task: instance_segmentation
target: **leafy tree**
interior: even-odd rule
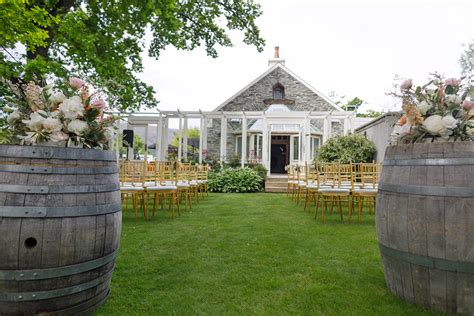
[[[370,109],[363,113],[357,113],[356,115],[357,117],[374,118],[378,117],[384,113]]]
[[[474,77],[474,41],[472,41],[468,44],[463,46],[465,46],[466,47],[461,56],[459,60],[459,63],[461,67],[461,71],[463,75],[472,77],[473,75]]]
[[[328,95],[333,101],[336,105],[340,106],[343,110],[348,111],[357,111],[361,105],[365,104],[367,102],[357,96],[347,102],[345,94],[341,96],[334,91],[329,91]],[[355,117],[377,117],[383,113],[381,112],[369,109],[365,112],[357,112]]]
[[[70,74],[87,79],[91,84],[104,90],[109,96],[108,100],[110,105],[121,110],[136,110],[143,106],[152,107],[156,105],[153,88],[138,79],[137,74],[144,69],[140,55],[145,49],[144,39],[146,34],[151,34],[152,38],[148,53],[151,57],[158,58],[162,50],[170,45],[183,50],[191,50],[203,44],[208,54],[213,57],[217,56],[216,46],[232,46],[228,30],[241,30],[244,34],[244,43],[255,46],[259,52],[263,50],[264,42],[254,21],[262,14],[259,4],[244,0],[222,1],[206,0],[120,0],[116,1],[94,0],[30,0],[28,1],[2,1],[0,8],[0,77],[11,80],[16,83],[31,80],[45,84],[48,79],[67,78]]]
[[[135,153],[139,155],[143,155],[145,152],[145,143],[141,137],[137,134],[135,132],[134,137],[134,153]],[[120,137],[119,150],[119,152],[121,156],[127,153],[127,148],[122,146],[122,137]],[[148,152],[149,155],[151,153],[149,149]]]
[[[342,105],[342,108],[347,111],[356,111],[361,105],[365,103],[365,101],[357,97],[354,97],[354,98],[350,100],[346,103]]]
[[[319,148],[318,158],[319,160],[328,162],[335,161],[340,161],[341,163],[358,162],[369,162],[373,161],[376,151],[375,144],[362,135],[358,134],[353,134],[351,135],[336,137],[329,139],[324,145]]]
[[[191,150],[191,146],[189,146],[189,140],[192,139],[199,139],[200,134],[200,130],[197,128],[192,128],[188,129],[188,150]],[[174,133],[174,137],[171,143],[173,146],[178,147],[178,143],[179,137],[178,133]]]

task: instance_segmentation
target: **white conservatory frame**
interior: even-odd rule
[[[179,119],[178,152],[178,160],[187,159],[187,150],[183,150],[188,144],[187,134],[188,128],[188,119],[200,119],[199,162],[202,163],[203,157],[203,151],[207,149],[207,135],[208,123],[210,119],[221,119],[220,147],[220,158],[225,161],[227,149],[227,121],[231,119],[240,119],[242,126],[242,142],[241,165],[244,166],[247,161],[247,131],[249,119],[263,119],[262,134],[263,138],[262,147],[262,164],[269,170],[270,164],[271,124],[296,124],[300,126],[301,134],[301,162],[311,161],[310,145],[311,137],[311,120],[324,120],[322,139],[323,145],[331,136],[331,122],[343,122],[343,134],[354,133],[353,120],[356,112],[340,111],[302,111],[280,112],[252,111],[198,111],[160,111],[156,113],[134,113],[126,115],[128,128],[139,127],[145,127],[145,138],[147,139],[150,124],[157,124],[156,159],[162,161],[167,159],[169,119]],[[117,145],[119,142],[119,135],[117,135]],[[118,155],[118,146],[116,148]]]

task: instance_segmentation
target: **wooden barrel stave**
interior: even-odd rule
[[[32,187],[47,186],[58,191],[58,193],[39,194],[0,192],[0,254],[0,278],[2,271],[22,271],[32,269],[43,269],[69,266],[92,261],[115,253],[118,246],[121,225],[120,196],[117,167],[112,154],[104,152],[91,151],[94,157],[102,160],[94,160],[81,150],[73,150],[52,148],[43,150],[66,158],[64,159],[29,157],[34,155],[23,148],[11,150],[0,145],[0,153],[7,153],[8,157],[0,157],[0,185],[16,185]],[[72,287],[96,280],[102,281],[76,293],[38,300],[8,301],[0,301],[0,315],[19,315],[43,312],[54,313],[63,310],[72,313],[81,313],[90,308],[100,306],[106,298],[115,259],[112,260],[99,267],[78,273],[64,276],[37,280],[0,280],[0,293],[43,293]],[[20,209],[45,209],[54,210],[48,214],[54,217],[37,218],[33,217],[1,217],[4,211],[13,207]],[[33,247],[26,248],[25,241],[33,236],[37,244]],[[81,212],[85,210],[96,212],[78,217],[77,209]],[[85,192],[78,194],[73,190],[76,185]],[[24,156],[12,158],[17,151]],[[60,193],[65,188],[72,192]],[[24,170],[26,166],[31,166],[32,170]],[[44,149],[38,148],[36,155]],[[100,209],[96,205],[108,206]],[[63,217],[57,216],[59,210]],[[103,173],[94,174],[95,170]]]
[[[377,198],[377,213],[376,220],[379,243],[402,252],[417,255],[423,258],[446,259],[449,265],[453,262],[461,262],[474,263],[474,196],[437,196],[391,192],[384,190],[382,185]],[[387,285],[391,291],[407,301],[424,307],[452,313],[474,314],[474,274],[444,270],[437,267],[428,267],[388,256],[382,252],[382,257]],[[460,165],[408,165],[404,166],[392,165],[384,165],[380,183],[387,183],[402,186],[428,186],[442,188],[459,187],[474,188],[474,164]],[[387,149],[385,161],[419,159],[454,159],[474,157],[474,146],[470,143],[428,143],[424,144],[393,146]]]

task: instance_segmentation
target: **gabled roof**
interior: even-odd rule
[[[252,86],[276,69],[279,68],[286,72],[300,82],[306,87],[327,102],[332,106],[338,111],[345,111],[337,105],[328,97],[322,93],[305,81],[290,70],[281,63],[277,63],[269,68],[261,75],[243,88],[235,94],[218,106],[214,111],[219,111],[225,106]]]

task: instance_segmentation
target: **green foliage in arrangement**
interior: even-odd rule
[[[320,147],[319,152],[318,159],[325,162],[338,161],[342,163],[356,162],[369,162],[373,161],[376,151],[375,144],[362,135],[354,134],[351,135],[336,137],[329,139],[326,144]]]
[[[242,193],[257,192],[262,189],[263,180],[255,170],[246,167],[244,168],[226,168],[219,172],[213,172],[209,174],[208,187],[211,192],[234,193]]]
[[[30,0],[28,1],[0,1],[0,77],[16,83],[33,80],[43,85],[54,78],[66,78],[71,75],[87,79],[93,85],[102,89],[107,93],[109,105],[120,110],[134,111],[143,107],[153,107],[157,104],[152,87],[140,80],[138,74],[143,71],[142,56],[147,52],[149,56],[157,59],[166,47],[173,46],[180,50],[192,50],[203,45],[209,57],[217,57],[217,47],[231,47],[232,43],[230,36],[230,32],[241,31],[244,43],[255,46],[258,51],[262,51],[265,43],[256,24],[256,20],[262,13],[260,5],[251,1],[238,0],[230,1],[208,1],[144,0],[110,1],[77,0],[57,1]],[[150,40],[147,48],[146,38]]]

